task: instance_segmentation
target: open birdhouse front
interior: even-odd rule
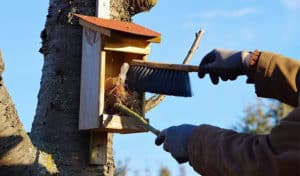
[[[123,77],[121,71],[123,63],[129,63],[133,60],[147,60],[147,56],[150,52],[150,44],[153,42],[160,43],[160,34],[154,31],[133,23],[80,15],[76,14],[75,16],[79,17],[79,23],[83,26],[81,78],[79,130],[89,130],[104,131],[122,133],[127,133],[144,132],[148,130],[137,120],[131,117],[127,117],[115,108],[115,103],[121,103],[137,113],[144,117],[145,112],[144,110],[145,94],[126,90]]]

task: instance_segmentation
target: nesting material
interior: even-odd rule
[[[127,91],[119,76],[115,77],[110,77],[106,78],[105,83],[105,110],[104,108],[105,113],[110,114],[115,114],[124,115],[124,114],[114,107],[115,103],[119,103],[124,105],[141,115],[144,113],[142,113],[141,102],[141,94],[137,92],[133,91]]]

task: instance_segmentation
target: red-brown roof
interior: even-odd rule
[[[96,26],[114,30],[128,33],[136,35],[139,35],[149,37],[159,37],[162,35],[161,34],[157,32],[134,23],[121,21],[117,20],[107,19],[100,18],[92,16],[88,16],[76,14],[74,15],[78,17],[82,20]]]

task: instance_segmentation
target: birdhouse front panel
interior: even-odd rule
[[[80,109],[79,130],[92,130],[125,133],[144,132],[148,130],[139,121],[131,117],[127,117],[115,108],[115,103],[121,103],[140,115],[144,117],[145,111],[145,94],[127,90],[121,70],[124,63],[129,63],[133,60],[146,60],[147,56],[150,52],[150,45],[151,41],[158,42],[161,36],[148,36],[140,31],[134,32],[136,26],[118,21],[111,20],[111,25],[108,20],[104,20],[105,24],[104,26],[100,18],[101,25],[96,17],[83,17],[79,15],[80,19],[80,23],[83,27],[82,54],[82,60],[80,104]],[[124,25],[131,28],[122,27],[118,25]],[[138,25],[139,30],[144,29]],[[114,24],[118,24],[117,27],[114,28]],[[126,32],[122,29],[131,30]]]

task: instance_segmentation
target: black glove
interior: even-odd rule
[[[188,161],[189,160],[188,155],[187,146],[188,148],[188,141],[192,131],[196,126],[187,124],[183,125],[170,127],[162,131],[157,137],[155,141],[156,146],[157,145],[161,145],[163,142],[163,147],[165,151],[169,152],[172,156],[174,158],[175,158],[178,163],[184,163]]]
[[[247,61],[250,59],[251,53],[247,51],[236,51],[221,49],[214,49],[205,56],[202,60],[199,66],[199,70],[198,75],[201,78],[203,78],[207,72],[210,76],[211,80],[213,84],[218,84],[219,80],[219,76],[223,81],[231,80],[235,80],[239,75],[245,75],[247,70]]]

